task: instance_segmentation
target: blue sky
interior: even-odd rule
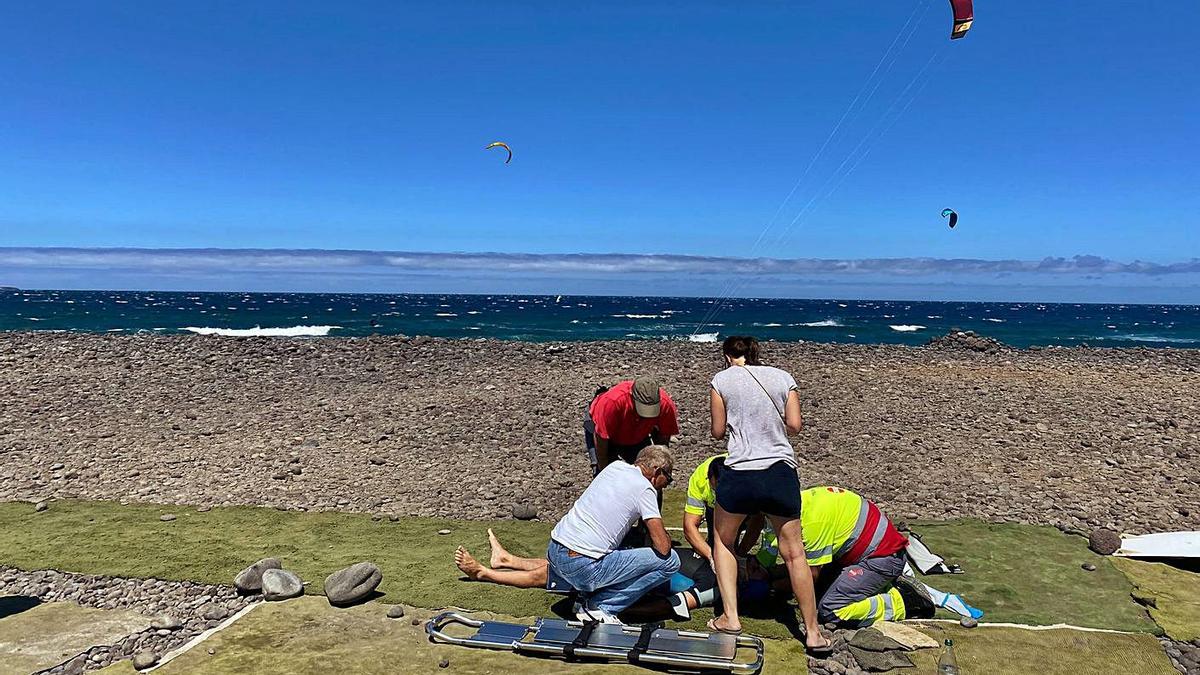
[[[284,248],[547,253],[609,253],[831,259],[910,257],[1035,260],[1088,254],[1121,261],[1181,262],[1200,256],[1195,233],[1200,199],[1200,57],[1193,30],[1200,22],[1200,3],[1102,0],[1082,6],[1026,0],[976,0],[976,24],[965,40],[949,42],[950,10],[945,0],[866,2],[645,2],[260,3],[250,2],[29,3],[8,7],[0,33],[0,247]],[[492,140],[508,141],[517,155],[511,165],[481,149]],[[804,171],[858,94],[858,101],[809,171]],[[960,226],[950,232],[938,213],[946,206],[959,210]],[[806,178],[791,202],[780,205],[802,174]],[[756,239],[778,210],[780,217],[756,247]]]

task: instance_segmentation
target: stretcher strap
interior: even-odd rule
[[[594,631],[599,624],[598,622],[587,622],[582,627],[577,637],[571,643],[564,646],[563,653],[567,660],[574,660],[576,648],[586,648]]]
[[[640,661],[641,655],[648,651],[652,637],[655,631],[663,625],[660,623],[646,624],[642,628],[637,642],[627,656],[629,663],[637,665]]]

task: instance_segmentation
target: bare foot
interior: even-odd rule
[[[815,633],[810,632],[805,635],[806,650],[813,653],[825,653],[831,651],[833,644],[832,639],[822,630]]]
[[[460,571],[473,580],[478,580],[480,576],[486,569],[463,547],[459,545],[454,554],[454,559],[456,565]]]
[[[740,622],[731,622],[727,620],[727,615],[724,614],[711,620],[707,623],[707,627],[712,631],[725,633],[736,634],[740,633],[742,629]]]
[[[500,568],[507,567],[511,560],[512,556],[501,544],[491,528],[488,528],[487,532],[491,548],[490,565],[494,568]]]

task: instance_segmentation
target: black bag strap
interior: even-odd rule
[[[628,660],[631,664],[638,665],[642,655],[648,651],[651,640],[655,631],[665,625],[661,623],[643,624],[638,640],[627,656]]]
[[[567,660],[574,660],[576,649],[588,647],[588,644],[592,635],[599,623],[595,621],[584,623],[578,635],[571,643],[564,646],[563,653]]]

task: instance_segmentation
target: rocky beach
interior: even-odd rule
[[[582,443],[581,414],[596,386],[635,376],[656,376],[679,404],[682,432],[674,444],[680,463],[676,486],[703,457],[722,450],[708,435],[707,384],[720,364],[718,345],[675,341],[537,343],[397,337],[287,339],[9,332],[0,340],[0,499],[36,501],[75,498],[212,506],[239,504],[301,510],[333,510],[478,519],[532,515],[551,520],[565,511],[591,477]],[[1052,525],[1083,532],[1103,526],[1132,533],[1200,527],[1200,350],[1010,349],[975,336],[952,335],[926,347],[766,343],[764,359],[795,374],[801,388],[806,427],[795,443],[803,483],[846,486],[874,499],[898,520],[972,518]]]

